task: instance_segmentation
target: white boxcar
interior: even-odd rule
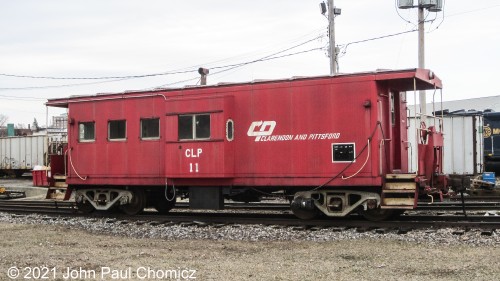
[[[483,137],[482,133],[483,119],[481,115],[468,115],[444,115],[443,120],[444,146],[443,173],[447,174],[470,175],[475,175],[483,172]],[[409,146],[408,150],[409,156],[409,168],[413,173],[416,169],[416,155],[415,122],[413,118],[409,118],[409,125],[408,136]],[[427,126],[433,126],[434,122],[427,122]],[[420,124],[417,121],[417,126]]]
[[[48,150],[48,139],[46,135],[37,135],[35,136],[7,137],[0,138],[0,172],[9,173],[13,173],[19,176],[23,173],[32,170],[34,166],[46,164],[46,154]]]

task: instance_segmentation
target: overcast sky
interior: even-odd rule
[[[0,73],[12,75],[54,77],[108,77],[176,72],[180,71],[184,73],[123,80],[66,80],[21,78],[0,76],[0,113],[9,116],[9,123],[32,123],[35,117],[40,124],[45,124],[45,102],[47,98],[53,98],[153,88],[162,86],[177,87],[197,84],[199,76],[195,70],[201,66],[212,68],[207,83],[230,82],[329,74],[329,60],[326,53],[328,20],[319,13],[319,0],[254,0],[250,1],[226,0],[190,0],[146,1],[120,0],[50,1],[0,0]],[[451,0],[445,2],[444,12],[427,14],[426,35],[426,68],[430,68],[444,81],[444,100],[452,100],[495,95],[500,95],[496,74],[500,65],[500,0],[485,0],[479,1]],[[339,60],[340,71],[345,73],[385,69],[413,68],[417,66],[417,32],[412,32],[393,37],[346,45],[350,43],[416,29],[416,9],[396,10],[395,0],[335,0],[335,6],[342,8],[342,14],[336,18],[336,42],[342,50]],[[231,69],[224,66],[254,61],[275,54],[285,57],[254,63]],[[97,82],[78,86],[41,88],[43,87]],[[50,108],[50,115],[62,112]]]

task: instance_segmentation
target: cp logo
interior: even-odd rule
[[[272,134],[276,125],[276,121],[254,121],[256,122],[252,122],[247,133],[248,136],[254,136],[256,137],[255,141],[260,141],[261,136],[268,136]]]

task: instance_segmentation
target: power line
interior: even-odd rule
[[[344,50],[342,51],[342,55],[345,55],[348,46],[351,45],[356,44],[363,43],[376,40],[387,38],[401,35],[409,33],[418,31],[418,29],[411,29],[413,30],[409,30],[392,34],[385,35],[367,39],[356,41],[351,42],[342,45]]]
[[[0,73],[0,76],[19,78],[41,79],[56,80],[99,80],[122,79],[130,79],[152,77],[161,76],[190,73],[198,70],[196,66],[183,69],[165,72],[136,75],[116,76],[89,77],[67,77],[45,76],[25,75],[21,75],[4,73]],[[273,56],[301,46],[325,36],[322,34],[311,39],[294,46],[277,52],[267,56]],[[212,69],[217,68],[222,68],[231,67],[235,65],[226,65],[222,66],[212,67]],[[88,85],[86,84],[73,84],[76,85]],[[64,87],[68,85],[66,85],[59,85]]]
[[[447,15],[447,17],[452,17],[465,14],[477,12],[490,9],[493,8],[500,7],[500,5],[492,5],[494,6],[490,6],[482,8],[466,11],[456,13]]]
[[[54,88],[70,87],[86,85],[90,85],[114,82],[147,77],[167,75],[176,74],[197,72],[197,68],[195,69],[187,70],[183,71],[169,72],[150,74],[126,76],[115,76],[116,79],[109,80],[113,76],[103,77],[60,77],[40,76],[22,75],[0,74],[0,75],[21,78],[46,79],[63,79],[67,80],[72,79],[83,79],[87,80],[108,79],[107,81],[92,82],[55,85],[42,86],[20,87],[0,88],[0,91],[5,90],[30,90]],[[285,49],[271,54],[258,59],[242,63],[211,67],[211,69],[225,69],[218,72],[212,73],[215,74],[227,71],[250,64],[267,60],[275,59],[309,52],[318,49],[318,48],[310,50],[293,53],[281,56],[275,56],[277,55],[302,46],[325,36],[324,33],[309,40]],[[193,80],[194,79],[189,79],[180,81],[159,86],[159,87],[163,87]]]
[[[264,61],[268,59],[268,58],[273,59],[283,57],[285,56],[275,57],[273,57],[277,55],[288,51],[299,47],[311,42],[319,39],[325,36],[325,34],[322,34],[314,38],[288,48],[263,57],[258,59],[247,62],[240,63],[236,64],[221,66],[215,67],[211,67],[211,69],[216,69],[232,67],[236,67],[253,63]],[[297,52],[286,56],[294,55],[304,53],[302,52]]]
[[[214,75],[222,73],[254,63],[272,60],[297,55],[323,49],[325,47],[319,47],[278,56],[278,55],[324,37],[326,35],[322,34],[321,35],[296,45],[252,61],[213,67],[210,69],[222,69],[211,74]],[[0,90],[28,90],[80,86],[106,83],[153,76],[157,76],[178,73],[188,73],[197,71],[197,69],[182,71],[151,74],[126,76],[120,76],[123,78],[106,81],[58,85],[9,88],[0,88]],[[387,38],[417,31],[418,30],[409,30],[407,31],[381,36],[357,41],[350,42],[344,45],[342,55],[346,54],[347,47],[350,45],[362,43]],[[156,87],[146,88],[151,89],[165,87],[197,79],[200,77],[196,77],[171,83],[165,84]],[[16,75],[19,77],[33,78],[34,77],[42,79],[47,76]],[[107,77],[99,77],[102,79],[110,79],[111,76]],[[66,79],[78,78],[76,77],[63,77]],[[98,77],[93,77],[92,79],[98,79]],[[84,79],[90,79],[90,77],[88,77]],[[62,76],[57,78],[63,78]]]
[[[277,59],[281,58],[310,52],[324,49],[324,47],[317,47],[319,48],[315,48],[307,50],[297,52],[283,55],[280,56],[268,57],[263,58],[245,63],[237,64],[232,67],[216,72],[211,75],[213,75],[221,73],[232,70],[233,69],[245,66],[249,64],[266,61]]]
[[[195,77],[194,77],[187,79],[174,82],[161,85],[154,87],[152,87],[144,89],[142,90],[152,90],[160,88],[163,88],[171,86],[178,84],[187,82],[197,80],[201,79],[199,78],[201,77],[197,76]]]
[[[100,84],[147,77],[167,75],[174,74],[189,73],[197,71],[197,69],[168,72],[140,75],[120,76],[94,77],[61,77],[39,76],[23,75],[1,74],[0,75],[22,78],[45,79],[62,79],[66,80],[75,79],[89,80],[108,79],[108,81],[81,83],[57,85],[24,87],[0,88],[0,90],[30,90],[54,88],[70,87],[88,85]],[[324,47],[320,47],[277,56],[278,55],[324,37],[326,34],[322,34],[311,39],[280,51],[265,56],[261,58],[246,62],[213,67],[210,69],[223,69],[211,74],[214,75],[222,73],[254,63],[272,60],[287,57],[324,49]],[[344,45],[342,55],[345,55],[348,46],[351,45],[387,38],[417,31],[416,29],[406,31],[382,36],[356,41],[350,42]],[[146,89],[151,89],[169,86],[198,79],[197,77],[149,88]],[[11,96],[2,96],[4,97],[15,98]]]
[[[215,61],[207,63],[205,63],[191,67],[192,68],[196,67],[197,70],[200,65],[202,65],[210,69],[213,69],[214,64],[216,68],[218,63],[226,62],[227,61],[236,60],[241,58],[241,60],[253,57],[261,54],[265,54],[273,51],[269,50],[271,51],[257,51],[249,53],[232,56],[232,57]],[[285,45],[288,45],[293,44],[296,42],[301,42],[303,37],[304,38],[310,37],[311,34],[315,34],[317,36],[312,40],[318,39],[325,36],[327,34],[323,32],[318,36],[318,32],[322,31],[325,29],[322,27],[306,34],[297,38],[297,39],[292,41],[288,44]],[[281,48],[277,48],[275,49],[279,49]],[[284,44],[279,44],[282,45]]]
[[[445,0],[443,0],[442,9],[442,19],[440,23],[433,29],[427,32],[428,33],[430,33],[436,31],[443,23],[445,19],[445,8],[446,4]],[[437,18],[437,12],[436,15],[435,19],[431,22],[431,27],[432,25],[432,24]]]
[[[13,90],[35,90],[40,89],[59,88],[70,87],[87,85],[91,85],[107,83],[120,81],[133,79],[135,78],[122,78],[124,79],[119,79],[111,80],[96,82],[78,83],[70,84],[56,85],[40,86],[20,87],[0,88],[0,91]]]
[[[259,62],[267,61],[296,55],[310,52],[323,49],[323,47],[317,47],[319,48],[315,48],[307,50],[282,55],[278,56],[274,56],[272,57],[266,56],[262,58],[251,61],[238,64],[235,64],[222,67],[213,67],[212,69],[226,68],[210,74],[212,75],[212,76],[238,68],[251,64]],[[171,83],[166,84],[146,89],[152,89],[166,87],[177,84],[185,82],[199,79],[198,75],[197,77]],[[288,50],[291,49],[290,47]]]
[[[194,70],[187,70],[185,71],[178,71],[158,73],[146,74],[139,75],[119,76],[115,76],[93,77],[63,77],[43,76],[21,75],[8,74],[4,73],[0,73],[0,76],[19,78],[43,79],[56,80],[98,80],[121,79],[129,79],[140,78],[160,76],[189,73]]]
[[[0,95],[0,99],[10,100],[27,101],[42,101],[46,100],[46,98],[34,97],[26,97],[16,96],[4,95]]]

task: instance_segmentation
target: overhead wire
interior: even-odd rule
[[[236,69],[247,65],[259,62],[267,61],[291,56],[310,52],[323,49],[322,47],[317,47],[319,48],[315,48],[311,49],[283,55],[279,56],[270,57],[266,56],[266,57],[243,63],[230,65],[230,67],[228,68],[223,69],[210,74],[211,76],[215,75]],[[197,76],[189,79],[161,85],[155,87],[147,88],[145,89],[152,89],[165,87],[170,86],[177,84],[194,80],[200,80],[199,76]],[[199,81],[195,83],[198,84]]]
[[[266,57],[252,61],[239,64],[236,64],[229,68],[224,69],[216,72],[211,75],[213,75],[225,72],[234,69],[245,66],[249,64],[277,59],[291,56],[310,52],[323,49],[323,47],[316,47],[318,48],[314,48],[297,52],[278,56],[270,57]]]
[[[56,79],[69,80],[107,80],[105,81],[91,82],[56,85],[39,86],[17,87],[0,87],[0,91],[4,90],[28,90],[43,89],[56,88],[69,87],[107,83],[141,78],[179,74],[184,74],[196,72],[198,68],[194,68],[187,70],[180,70],[168,72],[145,74],[138,75],[118,76],[88,77],[67,77],[45,76],[23,75],[0,73],[0,76],[20,78],[41,79],[58,80]],[[211,75],[223,72],[257,62],[289,56],[311,51],[311,50],[289,54],[287,55],[276,57],[277,55],[302,46],[325,36],[323,33],[311,39],[293,46],[265,56],[261,58],[245,62],[211,67],[211,69],[225,69],[214,73]],[[199,77],[192,78],[158,86],[159,87],[163,87],[177,84],[193,80]]]
[[[134,79],[136,78],[123,78],[121,79],[116,79],[103,81],[95,82],[77,83],[67,84],[57,85],[37,86],[17,87],[0,87],[0,91],[11,90],[32,90],[43,89],[58,88],[71,87],[89,85],[93,85],[106,83],[122,81],[127,80]]]
[[[12,88],[0,88],[0,90],[24,90],[41,89],[78,86],[85,85],[89,85],[113,82],[146,77],[164,75],[171,74],[188,73],[196,71],[198,69],[193,69],[188,71],[166,72],[160,73],[139,75],[121,76],[93,77],[59,77],[41,76],[19,75],[15,75],[16,77],[20,77],[41,79],[45,78],[50,79],[63,78],[67,79],[80,78],[95,80],[99,78],[104,78],[109,79],[112,77],[122,77],[122,78],[109,81],[105,81],[59,85],[39,86]],[[323,33],[318,36],[296,45],[265,56],[258,59],[240,63],[211,67],[211,69],[222,69],[211,74],[212,75],[216,75],[222,73],[254,63],[272,60],[301,54],[324,49],[324,47],[318,47],[306,50],[280,55],[281,54],[304,45],[313,41],[320,39],[326,35]],[[351,45],[386,38],[396,36],[416,31],[418,30],[410,30],[357,41],[350,42],[344,45],[342,55],[345,55],[348,46]],[[199,79],[199,76],[161,85],[154,87],[145,88],[144,90],[148,89],[152,89],[170,86]]]
[[[92,80],[103,79],[120,78],[105,81],[56,85],[41,86],[0,88],[0,90],[28,90],[80,86],[85,85],[90,85],[106,83],[148,77],[173,74],[190,73],[198,70],[196,69],[189,70],[158,73],[138,75],[120,76],[90,77],[59,77],[43,76],[21,75],[14,75],[2,73],[0,75],[22,78],[45,79],[63,79],[67,80],[72,79]],[[272,60],[301,54],[323,49],[326,47],[319,47],[282,55],[281,54],[309,43],[322,38],[326,35],[323,33],[318,36],[290,47],[254,60],[235,64],[230,64],[222,66],[214,66],[209,69],[222,69],[211,74],[212,75],[216,75],[222,73],[254,63]],[[416,29],[400,32],[352,42],[342,45],[344,50],[340,55],[345,55],[348,46],[352,45],[391,37],[417,31]],[[199,76],[195,77],[144,89],[152,89],[170,86],[199,79]]]
[[[25,90],[42,89],[68,87],[91,85],[121,81],[131,79],[151,77],[161,76],[190,73],[197,70],[190,67],[175,70],[164,72],[144,74],[137,75],[115,76],[89,77],[67,77],[47,76],[25,75],[21,75],[4,73],[0,73],[0,76],[18,78],[44,79],[55,80],[108,80],[106,81],[84,83],[80,83],[57,85],[23,87],[8,87],[0,88],[0,90]],[[263,61],[267,58],[305,44],[323,37],[325,35],[321,35],[307,41],[292,47],[264,57],[263,58],[242,63],[211,67],[211,69],[216,69],[227,68],[227,70],[216,72],[219,73],[224,72],[236,68],[253,63]],[[342,45],[344,50],[341,52],[341,56],[345,55],[348,46],[354,44],[366,42],[404,34],[417,31],[413,28],[412,30],[383,36],[352,42]],[[450,17],[484,10],[499,7],[500,5],[495,5],[477,9],[449,15],[447,16]],[[438,29],[444,21],[445,16],[444,11],[445,4],[443,0],[443,14],[440,24],[434,29],[428,32],[429,33]],[[397,13],[405,22],[413,24],[412,22],[404,18],[399,12],[396,0],[395,5]],[[187,81],[183,80],[182,81],[171,83],[165,85],[172,85]],[[425,21],[429,15],[428,12],[424,20]],[[219,60],[217,62],[226,61],[224,60]],[[437,16],[436,18],[431,21],[437,20]],[[195,78],[186,80],[189,81]]]
[[[413,29],[405,31],[391,34],[375,37],[357,41],[350,42],[346,44],[342,44],[340,45],[343,50],[341,53],[342,57],[347,52],[347,48],[351,45],[368,42],[391,37],[397,36],[409,33],[418,31],[418,29]]]
[[[4,95],[0,95],[0,99],[15,100],[26,100],[41,101],[46,100],[46,98],[34,97],[28,97],[16,96]]]
[[[222,66],[213,67],[210,69],[215,69],[226,68],[231,67],[244,65],[253,63],[263,61],[269,58],[271,58],[277,55],[288,51],[299,47],[311,42],[319,39],[325,36],[325,34],[320,34],[322,35],[317,36],[314,38],[301,43],[288,48],[271,54],[258,59],[252,60],[252,61],[235,64]],[[303,52],[298,52],[293,54],[293,55],[302,53]]]
[[[399,13],[398,0],[395,0],[395,9],[399,17],[404,21],[408,23],[413,24],[412,22],[406,19]]]
[[[452,17],[465,14],[477,12],[490,9],[493,8],[500,7],[500,4],[496,5],[494,5],[482,8],[466,11],[461,12],[447,15],[448,19],[450,17]]]
[[[414,27],[415,28],[422,22],[418,21],[416,22],[418,23],[413,23],[413,22],[405,18],[400,14],[398,4],[398,0],[395,0],[395,8],[396,12],[401,19],[407,23],[412,24]],[[427,12],[425,16],[424,17],[423,22],[429,22],[433,23],[437,18],[437,13],[435,13],[435,15],[434,19],[430,20],[428,20],[428,18],[431,12],[429,10],[425,11]],[[444,11],[444,0],[442,6]],[[413,6],[416,7],[418,6]]]
[[[184,68],[184,69],[173,71],[138,75],[118,76],[88,77],[64,77],[46,76],[20,75],[0,73],[0,76],[23,78],[43,79],[82,80],[114,80],[107,81],[58,85],[40,86],[11,88],[0,88],[0,90],[21,90],[40,89],[66,87],[106,83],[138,78],[182,74],[194,72],[197,69],[192,69]],[[280,56],[275,56],[277,55],[319,39],[326,35],[322,34],[311,39],[291,47],[251,61],[241,63],[210,67],[213,69],[223,69],[211,74],[214,75],[229,71],[243,66],[259,62],[281,58],[313,51],[316,50],[324,49],[324,47],[307,50]],[[349,46],[351,45],[392,37],[418,31],[417,28],[405,31],[351,42],[341,45],[343,49],[341,56],[345,55]],[[169,86],[198,79],[198,77],[188,79],[157,86],[160,87]],[[455,14],[449,15],[449,17],[496,7],[500,5],[496,5],[487,7]],[[445,17],[444,10],[445,5],[443,2],[443,15],[442,20],[438,26],[433,30],[428,32],[432,32],[439,28],[443,22]],[[397,1],[395,1],[396,9],[398,14],[405,22],[416,25],[402,17],[397,8]],[[428,12],[423,21],[426,21],[430,13]],[[431,21],[436,20],[436,18]]]
[[[256,55],[264,54],[270,52],[268,51],[257,51],[246,54],[238,55],[230,57],[231,58],[223,59],[207,63],[203,63],[202,65],[211,69],[212,69],[212,65],[219,63],[228,61],[233,60],[237,58],[245,59],[253,56]],[[301,42],[303,38],[311,37],[309,36],[314,33],[317,37],[318,32],[322,31],[324,29],[322,28],[319,29],[316,29],[303,35],[298,37],[287,44],[287,45],[292,44],[296,42]],[[281,45],[283,44],[278,44]],[[278,45],[273,45],[276,46]]]
[[[157,73],[145,74],[138,75],[118,76],[114,76],[92,77],[64,77],[44,76],[22,75],[8,74],[4,73],[0,73],[0,76],[19,78],[43,79],[56,80],[99,80],[122,79],[129,79],[161,76],[178,74],[182,74],[192,72],[192,70],[186,70],[184,71],[177,71]]]
[[[19,78],[41,79],[58,80],[99,80],[122,79],[129,79],[150,77],[171,75],[180,74],[184,74],[192,72],[198,69],[195,65],[190,67],[188,67],[170,71],[156,73],[142,74],[136,75],[114,76],[88,77],[66,77],[48,76],[26,75],[11,74],[5,73],[0,73],[0,76]],[[272,56],[276,54],[282,53],[294,48],[301,46],[324,36],[325,35],[321,34],[320,35],[292,47],[280,51],[267,56]],[[227,65],[223,66],[211,67],[213,68],[219,68],[230,67],[234,65]],[[221,62],[227,60],[227,59],[215,61],[216,62]],[[208,65],[215,63],[214,62],[203,64]]]
[[[445,8],[446,4],[445,0],[443,0],[442,9],[442,16],[441,20],[442,19],[440,23],[432,30],[431,30],[426,33],[430,33],[435,31],[441,26],[445,19]],[[437,12],[436,14],[436,20],[437,18]]]

